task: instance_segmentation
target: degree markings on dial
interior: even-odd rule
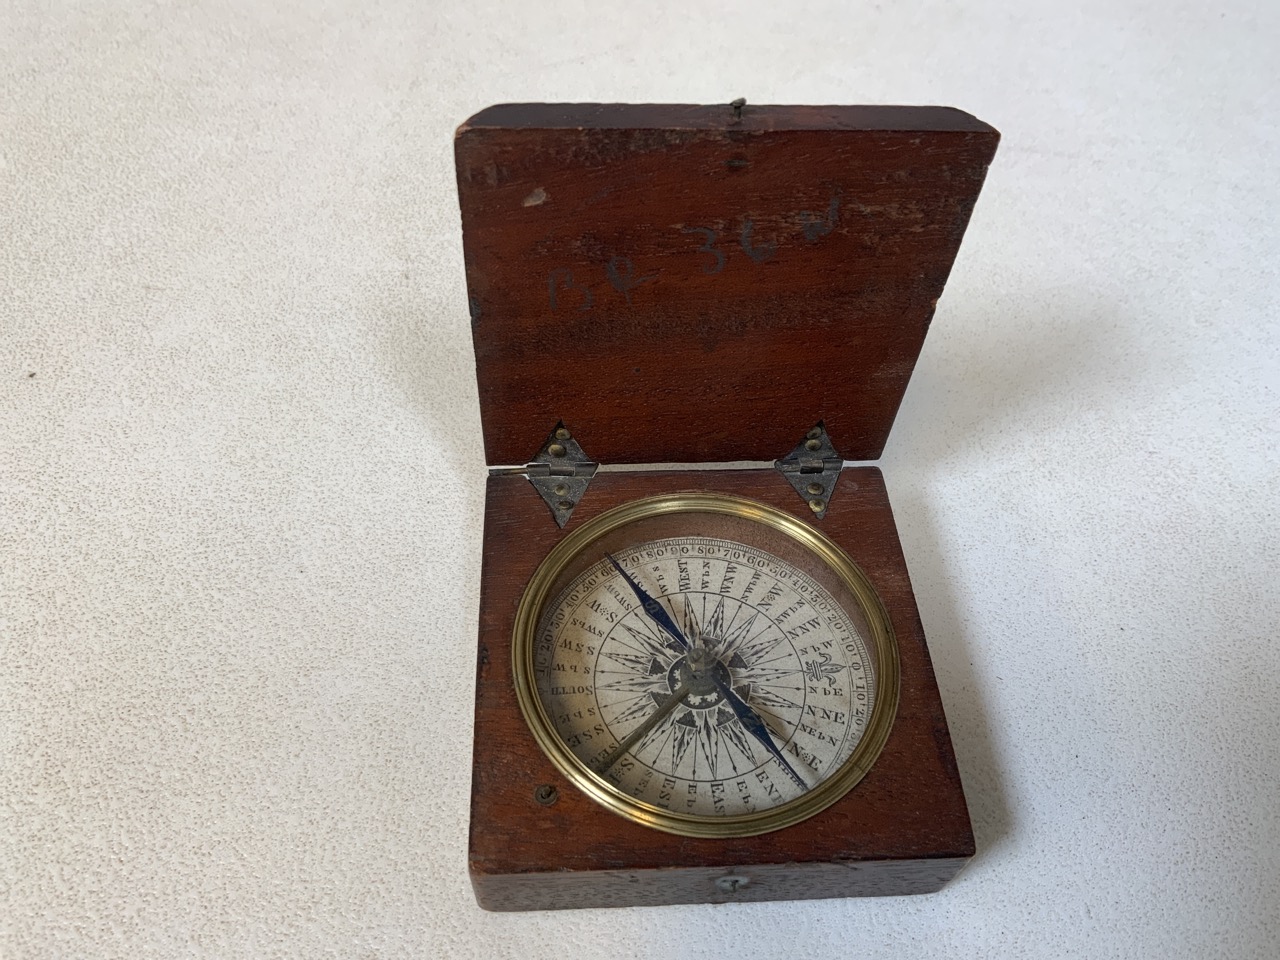
[[[870,717],[871,707],[875,702],[877,693],[877,679],[868,673],[865,677],[867,698],[865,702],[867,705],[864,709],[863,723],[859,725],[857,733],[861,735]],[[854,724],[846,724],[841,743],[840,750],[844,751],[844,745],[854,733]],[[854,709],[854,702],[851,698],[848,705]]]
[[[750,636],[750,629],[761,614],[757,609],[737,598],[730,597],[734,602],[725,623],[725,595],[700,591],[704,628],[698,624],[686,593],[682,611],[676,608],[673,600],[668,599],[669,612],[683,619],[686,636],[699,638],[706,636],[718,638],[722,657],[730,645]],[[799,705],[777,692],[763,689],[777,679],[751,676],[749,680],[757,689],[756,699],[762,704],[777,708],[800,710]],[[673,766],[678,766],[687,751],[690,739],[684,729],[671,729]],[[712,744],[712,733],[717,747],[719,742],[719,730],[713,730],[709,724],[704,733],[707,741],[704,754],[715,775],[717,765],[712,756],[719,751]],[[622,624],[633,637],[645,643],[651,655],[666,654],[666,649],[655,650],[657,639],[646,631],[642,637],[628,623]],[[780,726],[785,730],[788,724],[773,716],[772,732],[782,743],[788,743],[794,734],[777,734]],[[649,684],[634,681],[629,684],[624,680],[616,683],[604,683],[602,687],[640,690]],[[648,709],[643,699],[634,701],[625,714],[629,718]],[[786,637],[780,636],[759,646],[764,650],[771,650]],[[766,619],[766,626],[751,639],[756,640],[773,624]],[[750,611],[747,619],[738,625],[738,619],[746,609]],[[713,596],[715,603],[708,617],[707,608]],[[694,755],[694,775],[696,780],[697,750]],[[754,763],[754,757],[747,749],[746,753]],[[804,690],[797,687],[783,687],[792,690]],[[794,654],[782,654],[778,659]],[[615,717],[613,723],[619,722],[620,717]]]
[[[719,735],[703,712],[694,713],[687,710],[679,715],[668,734],[671,741],[673,773],[677,770],[692,744],[695,748],[691,755],[694,780],[698,780],[699,752],[707,764],[711,775],[716,778],[719,766]],[[615,690],[646,690],[639,697],[621,701],[627,707],[611,719],[605,716],[605,704],[600,704],[602,715],[611,729],[618,724],[652,715],[654,708],[650,702],[664,686],[664,671],[657,676],[635,677],[635,669],[659,663],[657,659],[650,659],[648,654],[622,654],[621,663],[631,664],[631,671],[603,671],[598,667],[595,672],[619,673],[621,680],[605,682],[599,686]],[[701,631],[685,595],[684,613],[685,626],[692,636],[701,636]],[[642,741],[631,753],[645,747]],[[721,599],[719,610],[724,607]]]
[[[639,799],[650,798],[651,773],[690,783],[689,808],[699,805],[705,813],[724,814],[724,805],[693,789],[693,783],[716,782],[720,776],[752,777],[752,789],[741,796],[748,809],[779,803],[794,793],[778,775],[794,764],[809,780],[816,771],[841,762],[850,739],[856,744],[865,725],[808,719],[811,730],[803,727],[812,681],[824,680],[823,692],[843,683],[850,693],[814,700],[848,712],[855,692],[847,661],[842,666],[845,680],[831,680],[831,671],[808,664],[803,648],[763,609],[769,607],[793,625],[823,611],[824,591],[796,571],[779,572],[774,558],[747,553],[748,563],[728,557],[739,546],[694,538],[655,542],[647,560],[636,550],[620,556],[650,599],[661,607],[675,633],[617,589],[624,581],[578,583],[571,615],[562,611],[551,637],[576,640],[579,629],[601,638],[593,661],[585,660],[598,676],[591,690],[581,691],[593,700],[610,736],[620,745],[628,734],[653,724],[625,751],[639,767],[616,767],[615,783]],[[673,666],[687,651],[704,645],[728,672],[725,687],[736,692],[751,724],[764,729],[749,735],[742,717],[702,700],[680,705],[659,719],[663,694],[669,694]],[[833,616],[803,632],[817,631],[859,663],[867,661],[863,640]],[[568,645],[547,650],[552,663],[582,662],[583,651]],[[576,750],[583,757],[595,745],[587,735]],[[756,755],[775,744],[787,757]],[[867,714],[875,697],[873,681],[865,703]],[[574,613],[597,629],[571,623]],[[773,744],[751,738],[766,730]],[[579,610],[594,597],[593,612]],[[618,611],[616,621],[600,607]]]

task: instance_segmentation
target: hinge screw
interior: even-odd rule
[[[549,433],[545,442],[535,457],[526,466],[523,472],[550,509],[558,526],[564,528],[575,506],[582,500],[589,482],[599,466],[590,460],[563,421],[558,421]]]
[[[534,792],[534,798],[537,803],[548,807],[558,801],[558,791],[555,786],[548,784],[543,784],[536,788]]]
[[[775,461],[775,465],[819,520],[824,517],[843,465],[843,460],[831,444],[822,421],[806,431],[804,437],[785,458]]]

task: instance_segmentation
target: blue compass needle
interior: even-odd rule
[[[757,712],[725,682],[718,677],[713,677],[713,682],[723,697],[729,704],[741,725],[761,743],[783,769],[802,790],[809,790],[808,786],[790,765],[776,745],[768,729]]]
[[[611,554],[606,554],[606,557],[627,582],[646,613],[686,651],[691,649],[691,644],[658,601],[652,597],[625,571]]]
[[[809,787],[793,769],[777,746],[759,714],[723,680],[712,671],[708,673],[722,696],[729,704],[742,726],[761,743],[783,769],[803,791]],[[692,651],[692,645],[659,602],[647,593],[632,576],[624,570],[613,555],[606,553],[606,557],[626,581],[647,614],[686,651]]]

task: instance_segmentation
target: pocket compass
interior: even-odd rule
[[[497,911],[925,893],[942,887],[974,854],[974,840],[951,739],[882,475],[874,466],[846,466],[880,457],[999,138],[996,130],[963,112],[941,107],[765,106],[506,104],[484,110],[459,127],[454,147],[487,479],[486,483],[468,865],[478,904]]]
[[[898,698],[898,662],[891,624],[871,584],[846,553],[816,529],[764,504],[716,494],[677,494],[635,500],[597,517],[560,542],[539,567],[521,601],[514,627],[513,672],[521,710],[539,745],[568,780],[606,807],[642,825],[689,837],[737,837],[777,830],[808,818],[842,797],[870,768],[888,736]]]

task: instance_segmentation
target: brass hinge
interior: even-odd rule
[[[495,471],[499,473],[521,473],[526,476],[549,507],[559,527],[564,528],[577,504],[585,494],[588,485],[600,465],[590,459],[561,420],[551,432],[538,454],[526,466]]]
[[[563,422],[559,421],[536,456],[524,466],[491,469],[491,474],[520,474],[527,478],[548,506],[558,526],[563,528],[584,496],[591,480],[599,469],[599,463],[591,460]],[[824,517],[845,462],[834,448],[823,424],[820,420],[786,458],[775,460],[774,465],[805,501],[818,520]]]
[[[818,519],[824,517],[845,461],[835,450],[827,433],[823,421],[819,421],[787,457],[775,461],[774,467],[779,470],[808,505]]]

